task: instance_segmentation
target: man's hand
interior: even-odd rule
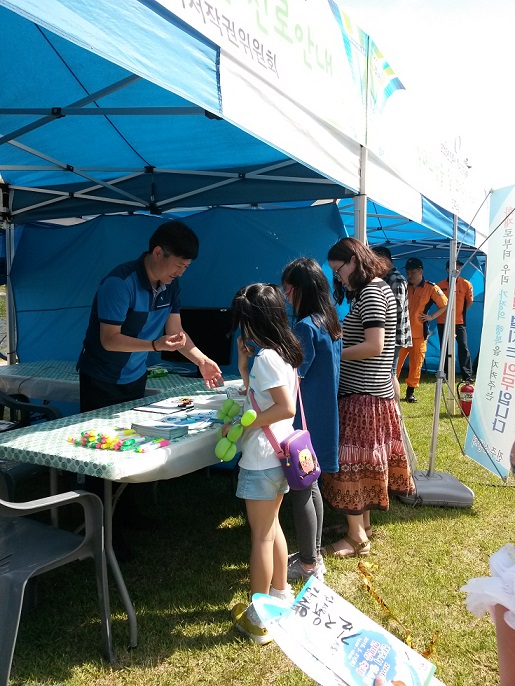
[[[204,380],[205,384],[208,389],[216,388],[223,385],[224,382],[221,370],[215,362],[209,358],[205,358],[199,365],[199,370]]]
[[[156,347],[159,351],[170,351],[179,350],[185,346],[186,342],[186,337],[183,331],[179,332],[179,333],[171,335],[166,334],[158,339],[155,343]]]

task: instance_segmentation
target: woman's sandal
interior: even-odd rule
[[[336,550],[333,544],[329,544],[322,548],[321,551],[323,557],[347,558],[350,557],[367,557],[370,553],[370,542],[368,539],[363,542],[358,542],[346,535],[343,540],[347,542],[351,546],[351,550],[347,551],[340,550]]]

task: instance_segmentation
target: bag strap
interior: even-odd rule
[[[280,459],[285,459],[285,455],[275,435],[269,425],[260,427],[271,444],[274,450]],[[295,371],[295,405],[297,396],[298,396],[301,413],[302,425],[303,429],[306,430],[306,424],[303,406],[299,379],[297,371]],[[257,403],[252,389],[249,389],[249,394],[253,408],[258,414],[262,412]]]

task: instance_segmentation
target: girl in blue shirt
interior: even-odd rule
[[[340,323],[331,296],[329,283],[318,263],[311,258],[300,258],[287,265],[282,275],[284,295],[293,308],[296,320],[293,331],[302,344],[304,360],[299,369],[300,385],[307,426],[310,432],[313,446],[323,472],[338,472],[338,407],[337,396],[342,344]],[[320,552],[323,521],[323,503],[317,480],[309,488],[298,491],[291,491],[295,527],[299,552],[289,556],[288,581],[314,576],[322,580],[325,569]],[[302,428],[298,405],[294,425],[295,429]]]

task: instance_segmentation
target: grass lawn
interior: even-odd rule
[[[139,647],[134,652],[127,652],[127,623],[113,582],[111,596],[117,665],[112,668],[101,661],[99,626],[93,568],[87,560],[40,577],[38,607],[22,619],[11,677],[12,686],[58,685],[119,686],[150,686],[212,684],[294,686],[313,683],[273,644],[261,648],[240,637],[230,624],[229,609],[235,602],[247,600],[250,539],[242,502],[235,498],[231,474],[215,471],[208,480],[204,471],[159,484],[157,505],[150,505],[160,516],[160,526],[155,532],[133,533],[132,544],[138,553],[135,560],[121,567],[137,613],[139,625]],[[462,417],[451,420],[441,412],[436,470],[453,474],[475,491],[475,504],[469,509],[412,507],[393,500],[388,513],[373,513],[372,522],[377,533],[369,560],[374,589],[411,636],[415,650],[427,649],[435,632],[439,632],[431,659],[437,666],[436,676],[448,686],[494,686],[498,683],[495,632],[489,617],[477,619],[466,610],[460,587],[472,577],[488,575],[489,555],[514,538],[515,518],[513,479],[506,485],[462,454],[454,432],[463,444],[467,423]],[[326,583],[362,611],[403,639],[405,634],[366,590],[355,559],[327,561]],[[433,377],[427,374],[418,393],[419,403],[402,407],[420,470],[427,467],[435,383]],[[291,551],[296,550],[290,505],[287,496],[281,514]],[[327,510],[326,525],[339,522],[337,515]]]

